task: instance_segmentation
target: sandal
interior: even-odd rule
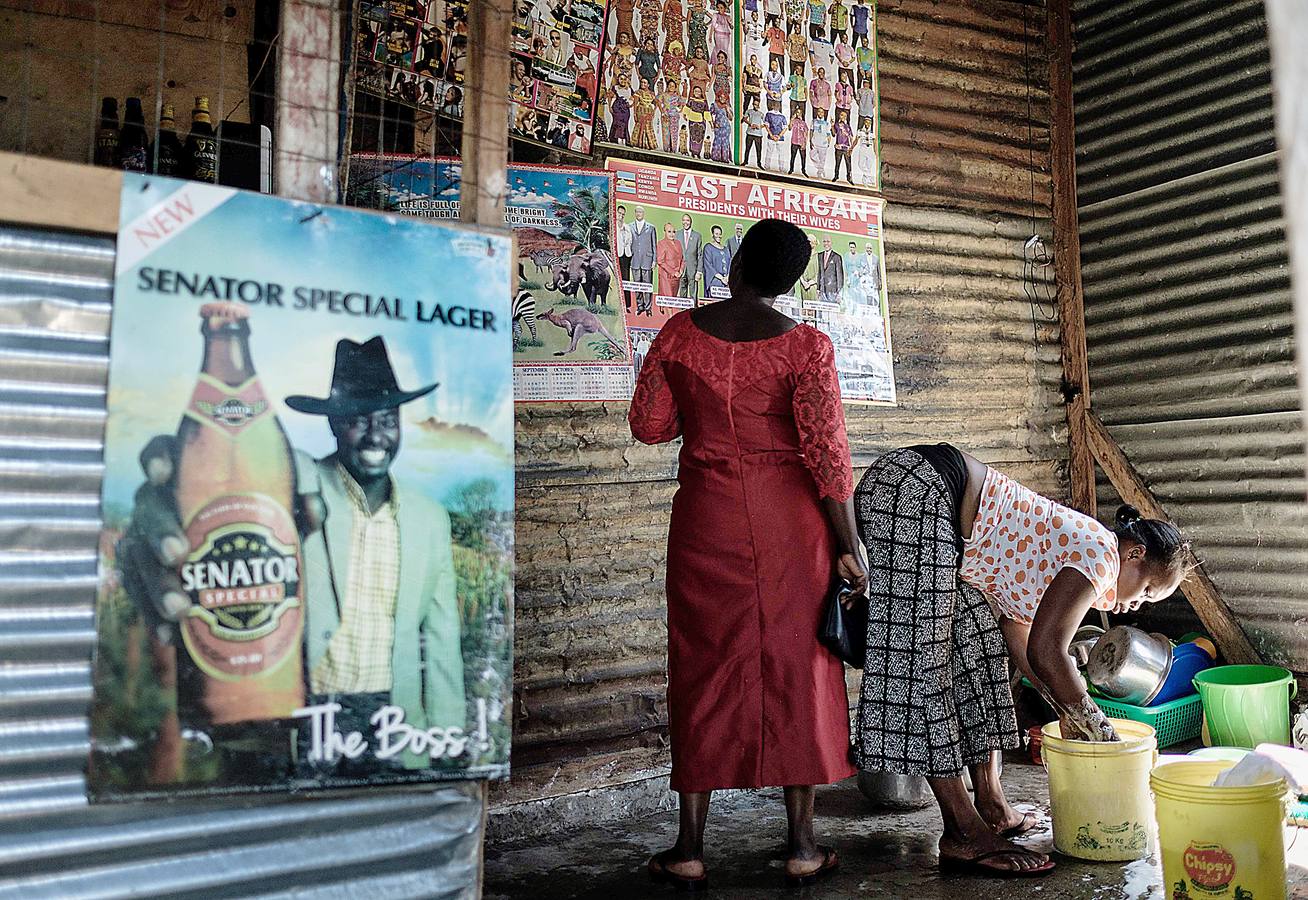
[[[941,856],[939,863],[941,870],[953,874],[1000,878],[1030,878],[1043,877],[1051,873],[1055,868],[1054,862],[1048,859],[1042,867],[1030,869],[1010,869],[986,864],[988,861],[1022,854],[1021,850],[1004,849],[983,853],[969,859],[959,859]]]
[[[1017,825],[1004,830],[998,833],[1001,838],[1010,839],[1024,835],[1034,830],[1039,825],[1039,818],[1035,813],[1029,812],[1023,813],[1023,821]]]
[[[840,867],[839,858],[833,847],[819,846],[824,855],[822,864],[816,869],[810,872],[796,875],[786,871],[785,878],[787,886],[794,888],[810,886],[833,873]]]
[[[706,873],[697,877],[691,877],[683,876],[669,870],[662,858],[667,856],[668,850],[651,857],[647,865],[648,874],[652,880],[659,883],[667,883],[680,892],[698,892],[708,889],[708,878]]]

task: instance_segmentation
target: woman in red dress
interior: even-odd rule
[[[677,315],[663,327],[642,367],[629,418],[634,437],[647,444],[683,439],[668,545],[669,725],[672,747],[671,787],[680,793],[680,833],[676,846],[650,859],[650,875],[691,890],[706,886],[702,834],[713,789],[783,786],[789,823],[787,881],[806,884],[837,867],[836,852],[816,844],[812,822],[814,785],[849,777],[848,706],[841,663],[816,640],[824,599],[837,575],[865,586],[867,569],[858,552],[852,504],[852,472],[832,345],[827,336],[772,309],[774,298],[789,291],[808,263],[811,249],[806,235],[791,223],[764,219],[747,231],[729,269],[730,299]]]

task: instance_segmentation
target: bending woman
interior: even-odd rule
[[[680,832],[675,847],[650,859],[649,874],[687,890],[704,886],[703,831],[713,789],[784,786],[790,839],[785,871],[790,884],[806,884],[837,867],[836,852],[817,845],[813,831],[813,786],[853,775],[848,759],[848,712],[842,664],[816,640],[825,596],[837,574],[865,587],[867,570],[856,551],[852,472],[831,340],[771,308],[776,298],[790,289],[809,263],[810,242],[796,226],[766,219],[748,229],[732,261],[728,281],[730,299],[675,316],[661,329],[641,369],[629,419],[634,437],[648,444],[683,438],[668,544],[667,579],[669,658],[668,706],[672,756],[671,788],[680,793]]]
[[[876,460],[854,493],[859,532],[868,552],[870,569],[868,646],[854,740],[855,762],[864,769],[926,776],[940,806],[946,830],[940,842],[941,864],[999,876],[1041,875],[1053,869],[1049,859],[1008,841],[1035,826],[1034,817],[1020,815],[1008,802],[999,783],[999,750],[1019,747],[1007,665],[1008,656],[1056,708],[1065,735],[1084,740],[1116,740],[1111,724],[1087,694],[1068,650],[1073,634],[1091,607],[1120,613],[1172,595],[1184,574],[1186,544],[1170,523],[1142,519],[1132,507],[1122,507],[1115,530],[1044,498],[949,444],[898,449]],[[960,775],[968,766],[977,794],[973,804]]]

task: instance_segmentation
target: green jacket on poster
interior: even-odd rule
[[[417,490],[405,489],[402,482],[394,479],[400,547],[400,565],[392,657],[391,703],[405,710],[405,723],[417,729],[458,727],[467,730],[461,643],[461,626],[452,556],[450,521],[446,510]],[[323,528],[303,540],[306,611],[306,679],[323,657],[340,624],[340,586],[348,584],[351,541],[349,502],[334,455],[316,460],[301,451],[296,451],[298,469],[316,475],[326,512]],[[432,764],[427,757],[404,752],[405,768],[427,768]]]

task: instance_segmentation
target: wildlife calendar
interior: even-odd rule
[[[623,273],[615,248],[612,173],[577,168],[516,165],[507,169],[506,220],[516,237],[518,283],[511,306],[515,399],[519,401],[594,401],[630,399],[632,389],[632,357],[624,321]],[[437,219],[458,219],[461,169],[458,159],[358,154],[352,156],[347,200],[349,204]]]
[[[730,267],[741,240],[754,220],[778,218],[792,222],[808,234],[813,249],[809,265],[790,294],[779,298],[775,308],[826,333],[833,341],[843,400],[893,406],[895,393],[885,272],[881,199],[609,158],[607,166],[615,175],[618,263],[624,274],[622,288],[633,349],[633,369],[638,372],[658,330],[676,313],[727,298]]]

